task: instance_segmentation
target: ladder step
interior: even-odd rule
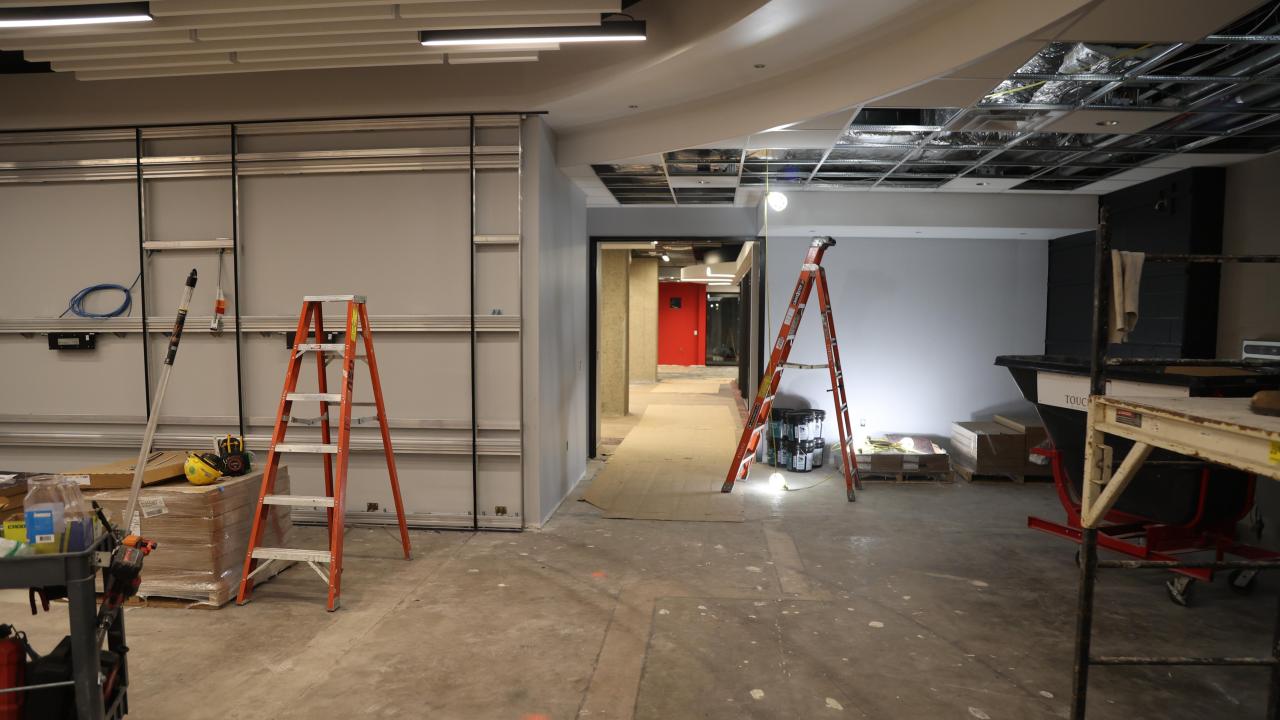
[[[292,506],[295,507],[335,507],[335,501],[333,497],[319,496],[268,495],[263,498],[263,503],[267,505]]]
[[[288,393],[285,398],[290,401],[307,401],[331,403],[337,404],[341,401],[341,393]]]
[[[327,563],[331,563],[331,553],[327,550],[313,550],[286,548],[277,548],[259,547],[252,550],[252,558],[260,560],[274,560]]]
[[[344,352],[345,344],[307,343],[295,345],[295,349],[298,353],[315,352],[323,352],[340,353]]]
[[[348,302],[365,303],[366,299],[364,295],[310,295],[303,298],[304,302]]]
[[[281,443],[274,446],[275,452],[296,453],[307,453],[334,454],[338,453],[338,446],[335,444],[303,444]]]

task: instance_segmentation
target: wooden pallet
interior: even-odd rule
[[[952,473],[948,471],[907,471],[891,472],[860,470],[860,475],[863,480],[878,482],[913,483],[946,483],[952,481]]]
[[[990,474],[984,473],[978,473],[974,470],[960,465],[953,465],[952,469],[956,482],[1010,481],[1020,484],[1028,481],[1052,481],[1051,471],[1046,466],[1044,474],[1037,474],[1029,475],[1025,473]]]

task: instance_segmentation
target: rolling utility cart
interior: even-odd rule
[[[99,648],[97,638],[97,604],[95,592],[95,581],[100,570],[108,566],[115,541],[109,533],[103,533],[86,551],[26,556],[0,560],[0,589],[17,589],[66,586],[70,631],[71,679],[52,682],[25,685],[17,688],[0,690],[0,693],[17,692],[31,693],[73,687],[77,720],[115,720],[126,716],[128,678],[123,609],[117,608],[117,615],[107,631],[105,653]],[[111,666],[104,666],[104,658],[111,658]]]
[[[1210,561],[1157,559],[1099,560],[1097,554],[1103,523],[1155,451],[1162,450],[1261,478],[1280,481],[1280,418],[1252,413],[1247,398],[1215,397],[1161,397],[1148,394],[1127,395],[1109,383],[1110,369],[1123,366],[1238,365],[1238,361],[1172,360],[1165,358],[1109,358],[1107,324],[1111,299],[1111,241],[1107,208],[1102,209],[1095,248],[1092,347],[1085,431],[1080,509],[1081,553],[1070,719],[1085,720],[1090,666],[1219,666],[1267,668],[1269,680],[1265,718],[1280,720],[1280,605],[1277,601],[1276,622],[1267,654],[1259,656],[1101,656],[1090,653],[1097,569],[1154,569],[1180,571],[1257,570],[1280,568],[1280,559],[1223,560],[1221,551]],[[1280,255],[1200,255],[1148,254],[1144,261],[1162,263],[1279,262]],[[1107,435],[1131,443],[1127,451],[1107,445]],[[1117,467],[1112,459],[1123,455]]]

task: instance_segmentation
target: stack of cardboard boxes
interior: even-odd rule
[[[869,437],[856,448],[856,459],[859,470],[863,475],[878,476],[891,476],[899,480],[912,476],[937,476],[944,479],[950,472],[950,461],[947,453],[928,437],[896,434],[879,437]]]
[[[89,499],[99,502],[112,524],[155,541],[159,547],[147,557],[139,596],[174,598],[221,606],[234,596],[241,576],[253,512],[263,479],[260,469],[240,477],[224,477],[215,484],[199,486],[188,483],[182,473],[186,452],[153,452],[145,469],[137,514],[133,523],[126,523],[123,517],[133,473],[134,460],[123,461],[65,474],[78,479]],[[287,544],[291,523],[288,506],[272,506],[262,545],[279,547]],[[287,495],[289,488],[288,468],[281,466],[276,484],[277,492]],[[278,563],[263,572],[268,576]]]
[[[1007,476],[1020,481],[1029,476],[1049,476],[1049,466],[1035,463],[1030,458],[1032,449],[1046,440],[1047,435],[1043,426],[1038,421],[997,415],[990,421],[953,422],[951,437],[951,456],[953,465],[962,475]]]

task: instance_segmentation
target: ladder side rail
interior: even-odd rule
[[[754,450],[758,443],[760,434],[757,429],[768,422],[769,413],[781,379],[783,366],[788,357],[807,302],[813,287],[814,273],[810,270],[802,269],[778,333],[766,372],[756,396],[745,427],[721,491],[726,493],[731,491],[736,481],[745,477],[754,456]],[[810,266],[818,248],[811,248],[806,256],[806,261],[802,268]]]
[[[314,352],[316,358],[317,390],[320,394],[328,394],[327,359],[325,351]],[[319,402],[320,410],[319,422],[322,444],[327,445],[331,443],[330,404],[323,400]],[[322,459],[326,497],[334,497],[333,457],[330,453],[322,453]],[[322,305],[317,304],[314,325],[315,343],[324,343],[323,313]],[[327,507],[326,514],[328,526],[332,527],[334,507]],[[295,354],[297,351],[297,344],[295,343]]]
[[[359,317],[367,365],[369,370],[377,417],[387,463],[389,476],[405,559],[410,559],[411,547],[390,434],[388,421],[374,349],[373,336],[368,317],[366,304],[359,304]]]
[[[338,608],[341,589],[341,579],[343,567],[343,542],[345,527],[345,492],[349,468],[352,405],[354,398],[354,366],[358,317],[357,302],[351,301],[347,305],[341,380],[342,384],[338,430],[337,465],[335,482],[333,523],[329,526],[331,555],[329,578],[328,610],[333,611]]]
[[[840,451],[848,501],[853,502],[856,498],[855,490],[862,490],[859,472],[856,463],[856,456],[851,447],[852,429],[848,411],[848,399],[844,385],[837,338],[825,269],[820,267],[817,276],[816,284],[824,335],[836,422],[840,441]]]
[[[276,422],[270,443],[258,500],[255,509],[240,585],[237,596],[237,604],[244,604],[253,588],[252,574],[257,562],[252,556],[261,539],[262,522],[266,511],[265,497],[273,492],[280,459],[275,447],[285,439],[292,402],[288,397],[296,388],[301,362],[301,355],[295,351],[291,356],[278,408]],[[304,302],[299,318],[294,341],[295,348],[306,341],[311,316],[320,312],[319,303]]]

